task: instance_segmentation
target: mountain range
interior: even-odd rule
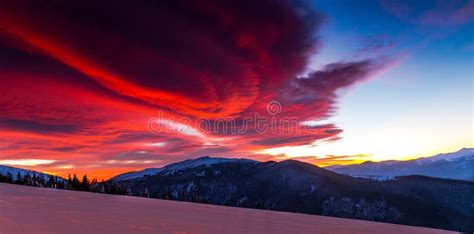
[[[384,181],[353,177],[336,173],[314,165],[294,160],[261,162],[244,159],[231,159],[203,157],[170,165],[163,168],[149,169],[117,176],[112,179],[123,186],[127,187],[131,195],[138,196],[230,206],[314,214],[429,227],[461,231],[474,231],[474,224],[470,221],[474,220],[474,182],[421,176],[403,176]]]
[[[314,214],[436,228],[459,231],[474,231],[474,181],[472,181],[472,149],[463,149],[453,153],[407,161],[368,162],[356,165],[344,166],[334,166],[323,168],[310,164],[294,160],[261,162],[248,159],[240,159],[204,157],[182,161],[159,168],[150,168],[135,172],[130,172],[118,175],[109,180],[127,190],[127,195],[229,206]],[[46,179],[49,175],[37,172],[0,165],[0,174],[36,174]],[[435,178],[436,177],[462,178],[466,180]]]
[[[474,181],[474,148],[464,148],[460,150],[452,153],[439,154],[431,157],[427,157],[404,161],[389,160],[389,161],[374,162],[368,161],[360,164],[344,165],[337,165],[325,167],[327,169],[338,173],[357,177],[361,177],[382,180],[393,178],[397,176],[408,175],[423,175],[433,177],[454,179]]]

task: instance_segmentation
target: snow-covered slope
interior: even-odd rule
[[[124,196],[119,196],[30,187],[0,183],[0,233],[152,233],[307,233],[452,233],[444,230],[347,219],[292,213],[199,204]]]
[[[460,150],[452,153],[439,154],[431,157],[426,157],[413,160],[403,161],[390,160],[390,161],[373,162],[369,161],[360,164],[346,165],[337,165],[325,167],[327,169],[342,174],[350,175],[356,177],[363,177],[381,180],[390,179],[396,176],[409,175],[422,175],[443,178],[466,180],[474,181],[474,148],[464,148]]]
[[[0,174],[5,176],[9,173],[11,173],[14,181],[18,180],[17,179],[17,175],[19,174],[23,177],[27,175],[28,174],[31,176],[35,175],[38,177],[43,177],[44,180],[47,181],[49,180],[49,175],[47,174],[35,171],[24,169],[13,167],[8,166],[0,165]]]
[[[111,178],[111,180],[115,180],[117,181],[122,180],[126,180],[130,179],[139,178],[141,177],[155,175],[159,173],[164,169],[162,168],[148,168],[141,171],[136,171],[124,173]]]
[[[176,163],[170,164],[161,168],[148,168],[141,171],[125,173],[114,177],[111,179],[117,181],[122,180],[126,180],[138,178],[148,176],[156,175],[160,173],[166,174],[170,174],[184,169],[202,166],[206,165],[206,166],[214,164],[233,162],[258,162],[252,160],[246,159],[224,158],[212,158],[208,156],[204,156],[206,157],[202,157],[195,159],[191,159]]]

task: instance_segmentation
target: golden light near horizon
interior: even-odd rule
[[[55,163],[56,161],[57,160],[39,159],[18,159],[16,160],[10,159],[8,160],[0,160],[0,165],[22,166],[37,166]]]
[[[450,141],[444,141],[438,137],[433,135],[413,132],[410,136],[399,131],[386,132],[383,136],[377,135],[353,136],[346,133],[341,134],[342,139],[335,141],[324,142],[326,141],[317,142],[313,145],[295,146],[288,146],[264,149],[256,152],[258,153],[274,155],[284,155],[288,158],[292,158],[313,156],[316,158],[323,158],[327,156],[353,156],[354,163],[366,161],[403,160],[407,160],[431,156],[442,153],[447,153],[456,151],[462,148],[470,148],[474,147],[473,139],[469,137],[457,137],[453,136]],[[332,164],[339,164],[335,160]]]

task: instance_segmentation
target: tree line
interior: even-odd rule
[[[68,190],[80,191],[84,191],[109,194],[128,195],[127,189],[112,181],[99,181],[95,178],[91,180],[85,174],[80,181],[76,174],[71,175],[69,174],[67,179],[62,178],[57,176],[49,175],[45,176],[41,175],[27,173],[25,174],[17,173],[17,175],[13,175],[10,171],[5,174],[6,175],[0,174],[0,182],[31,186],[40,187]]]

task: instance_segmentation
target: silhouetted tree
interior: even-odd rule
[[[77,174],[73,174],[73,177],[71,185],[71,189],[74,190],[80,190],[81,183],[80,182],[76,175]]]
[[[22,175],[20,175],[22,174],[18,172],[16,178],[16,184],[24,184],[24,179]]]
[[[6,178],[6,182],[9,183],[13,183],[14,181],[12,173],[8,172]]]
[[[144,193],[144,197],[145,197],[149,198],[150,196],[150,194],[147,188],[145,186]]]
[[[84,175],[82,179],[81,186],[81,190],[84,191],[89,191],[89,181],[87,177],[87,175]]]
[[[67,189],[73,189],[71,188],[72,182],[72,180],[70,172],[68,175],[67,184]]]

